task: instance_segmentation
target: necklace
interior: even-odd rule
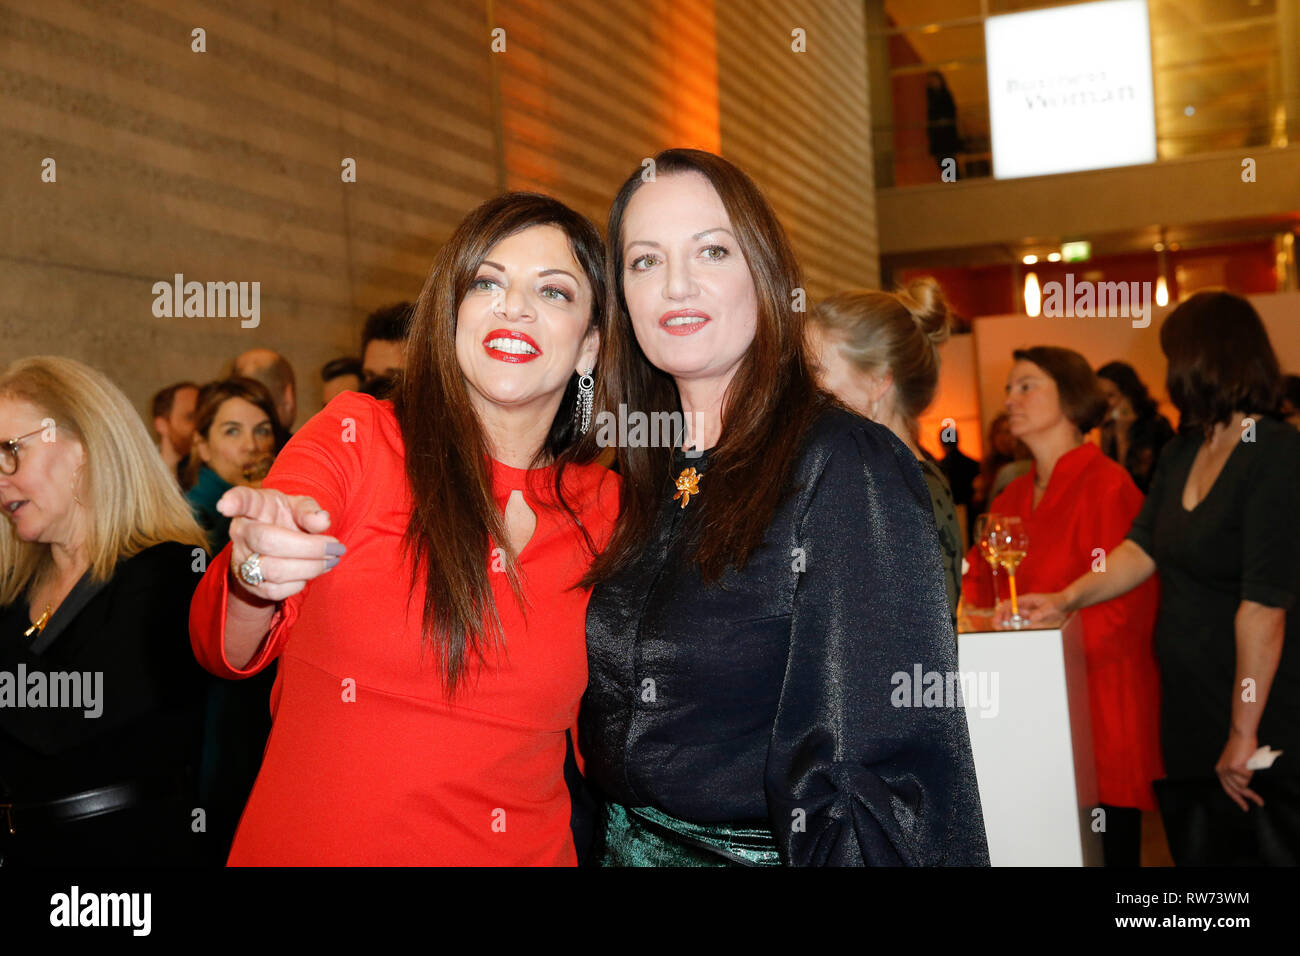
[[[34,632],[38,634],[42,632],[46,626],[51,615],[51,605],[47,604],[39,618],[24,632],[24,636],[31,637]]]

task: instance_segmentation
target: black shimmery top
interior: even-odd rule
[[[965,715],[960,706],[924,706],[899,675],[957,672],[956,651],[939,547],[926,486],[914,457],[887,429],[843,410],[830,409],[811,428],[786,497],[743,571],[730,567],[719,581],[707,586],[685,554],[685,534],[692,512],[673,499],[673,478],[685,467],[701,472],[699,495],[709,495],[708,458],[676,457],[652,536],[636,564],[594,589],[587,613],[589,683],[580,714],[580,743],[590,780],[610,799],[631,806],[649,806],[693,823],[763,824],[771,828],[784,862],[794,865],[988,865],[988,853]]]

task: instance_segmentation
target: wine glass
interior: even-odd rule
[[[1011,612],[1004,623],[1008,629],[1022,629],[1029,626],[1029,619],[1019,614],[1015,574],[1018,567],[1025,557],[1028,546],[1028,535],[1019,516],[1004,515],[992,522],[989,533],[989,539],[993,549],[996,553],[998,562],[1008,573],[1011,607]]]
[[[989,566],[992,575],[993,595],[993,622],[996,627],[1000,600],[999,577],[999,563],[991,534],[992,529],[1001,516],[991,512],[979,515],[976,519],[974,539],[981,555]]]

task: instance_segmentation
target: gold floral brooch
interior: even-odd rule
[[[692,496],[699,495],[699,481],[701,476],[694,467],[683,470],[676,480],[675,484],[677,491],[672,500],[681,499],[681,508],[685,509]]]

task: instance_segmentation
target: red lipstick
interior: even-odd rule
[[[535,341],[525,333],[515,330],[496,329],[488,333],[483,340],[482,344],[489,355],[498,360],[511,363],[525,363],[541,357],[542,351]]]
[[[659,319],[659,327],[671,335],[683,336],[692,334],[703,328],[712,319],[707,313],[693,309],[683,309],[666,312]],[[688,321],[679,321],[673,324],[668,324],[673,320],[680,320],[687,319]]]

